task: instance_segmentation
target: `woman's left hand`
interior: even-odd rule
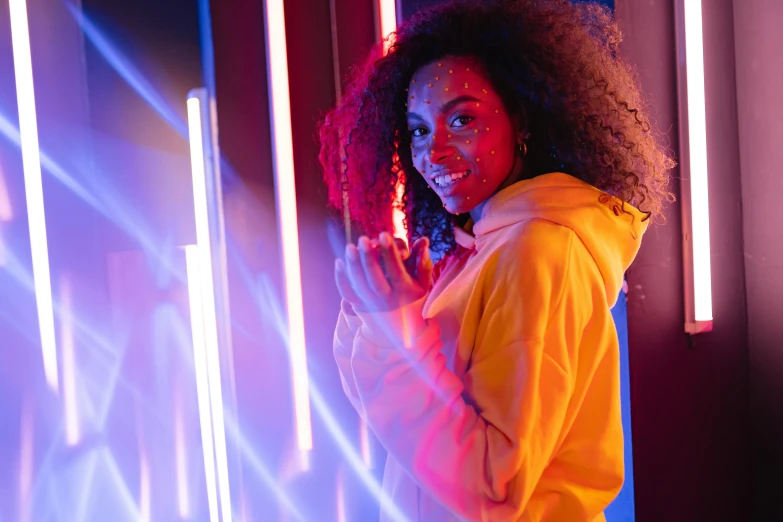
[[[410,258],[416,264],[412,274],[408,271],[392,236],[385,232],[380,235],[377,248],[365,235],[358,240],[358,248],[352,244],[346,245],[346,260],[338,259],[336,263],[336,278],[338,287],[343,298],[351,304],[355,310],[362,312],[376,312],[393,310],[414,302],[424,296],[429,290],[432,271],[432,262],[429,256],[428,241],[424,237],[414,243]]]

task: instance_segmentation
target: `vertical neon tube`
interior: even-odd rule
[[[387,37],[396,30],[397,26],[396,4],[396,0],[378,0],[378,12],[380,21],[379,25],[380,33],[380,38],[383,39]]]
[[[272,131],[276,195],[284,271],[288,328],[288,341],[292,370],[294,405],[298,446],[301,451],[309,451],[313,447],[306,348],[305,339],[296,195],[287,54],[283,0],[266,0],[265,5],[265,25],[267,42],[267,61]]]
[[[214,458],[214,446],[212,434],[212,421],[210,408],[209,389],[202,303],[199,281],[199,270],[198,247],[194,245],[185,246],[187,277],[190,315],[194,356],[194,362],[203,455],[210,522],[219,522],[218,509],[217,488]]]
[[[705,95],[703,37],[702,9],[701,0],[684,0],[684,13],[688,116],[689,164],[693,258],[694,321],[713,321],[712,307],[709,211]]]
[[[208,213],[202,118],[202,111],[207,109],[198,97],[190,97],[187,101],[195,217],[196,227],[199,282],[203,315],[204,337],[211,411],[221,513],[223,522],[231,522],[232,516],[222,395],[216,310]]]
[[[55,391],[59,389],[56,344],[45,215],[38,137],[33,75],[26,4],[25,0],[11,0],[9,2],[16,87],[23,165],[34,283],[45,376],[50,387]]]

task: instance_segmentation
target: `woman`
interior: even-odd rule
[[[344,301],[335,336],[335,355],[348,397],[389,453],[385,472],[382,520],[598,521],[624,482],[618,340],[610,312],[649,221],[662,217],[668,170],[674,165],[651,130],[630,67],[615,55],[621,36],[607,9],[591,4],[572,4],[567,0],[521,0],[452,4],[425,11],[399,28],[386,55],[379,48],[354,74],[343,98],[321,125],[321,159],[332,205],[341,209],[346,197],[351,219],[365,234],[336,263],[336,280]],[[388,234],[396,185],[404,180],[402,203],[412,247],[409,260]],[[429,253],[442,258],[433,269]]]

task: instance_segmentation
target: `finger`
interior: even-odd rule
[[[393,237],[394,241],[400,253],[400,256],[403,261],[407,260],[410,257],[411,253],[409,250],[408,245],[403,239],[397,237]]]
[[[338,258],[335,263],[335,278],[337,287],[342,299],[351,303],[360,303],[361,301],[353,289],[347,273],[345,263],[342,259]]]
[[[385,296],[392,290],[384,274],[379,262],[377,250],[373,249],[372,244],[367,237],[362,236],[359,241],[359,250],[363,268],[370,288],[379,296]]]
[[[390,234],[383,232],[380,236],[380,240],[382,247],[382,254],[386,270],[392,287],[397,283],[403,283],[408,274],[404,267],[398,250]]]
[[[433,263],[429,251],[429,238],[422,238],[421,244],[417,258],[416,280],[425,290],[429,290],[432,284]]]
[[[370,302],[374,293],[368,284],[356,245],[350,244],[346,245],[346,259],[347,273],[352,287],[358,297],[364,302]]]

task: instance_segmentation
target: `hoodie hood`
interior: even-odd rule
[[[610,306],[614,305],[622,288],[624,273],[635,258],[648,223],[643,213],[628,204],[621,211],[621,201],[574,177],[563,173],[551,173],[515,183],[492,196],[485,205],[480,220],[473,225],[474,238],[460,228],[455,229],[455,238],[460,245],[480,250],[483,242],[495,232],[506,227],[531,219],[546,220],[573,230],[589,251],[598,266],[605,285],[607,301]]]

